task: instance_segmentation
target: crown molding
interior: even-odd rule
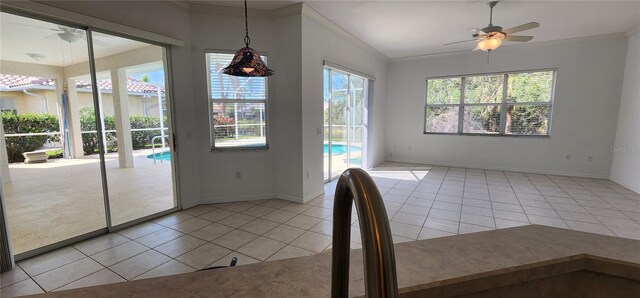
[[[520,44],[514,44],[501,46],[501,48],[506,48],[510,49],[512,48],[529,47],[541,45],[547,45],[567,43],[578,42],[623,38],[627,38],[629,33],[612,33],[608,34],[570,38],[545,41],[524,43]],[[395,58],[391,58],[389,62],[397,62],[417,60],[424,59],[445,57],[450,56],[463,55],[472,53],[471,50],[462,50],[456,51],[444,52],[420,55]]]
[[[306,16],[312,19],[327,29],[342,36],[348,40],[366,49],[374,55],[389,61],[390,58],[377,50],[371,46],[339,26],[321,14],[305,4],[301,2],[302,10],[302,15]]]
[[[226,16],[244,17],[244,8],[238,7],[223,6],[207,3],[209,2],[190,2],[188,4],[191,12],[202,10],[206,10],[206,13],[221,15]],[[250,17],[271,18],[272,14],[272,11],[258,9],[248,8],[248,14]]]
[[[294,15],[301,15],[303,12],[303,6],[304,6],[302,2],[295,4],[278,9],[272,11],[272,18],[276,19]]]

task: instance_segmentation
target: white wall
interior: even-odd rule
[[[209,203],[251,199],[271,198],[275,197],[276,190],[273,164],[274,150],[221,151],[211,152],[209,130],[208,95],[207,91],[205,53],[206,49],[234,51],[244,46],[244,16],[236,9],[228,9],[207,5],[192,5],[190,15],[191,36],[192,86],[194,93],[195,112],[193,116],[197,138],[197,157],[199,165],[198,169],[189,169],[189,171],[196,171],[201,178],[199,203]],[[268,15],[253,13],[249,21],[250,27],[251,47],[268,56],[268,62],[276,61],[276,57],[271,57],[270,53],[276,53],[273,24]],[[268,118],[269,132],[275,130],[271,125],[276,115],[269,110]],[[274,87],[269,89],[268,100],[276,100]],[[270,88],[274,81],[277,77],[270,77],[268,82]],[[240,179],[236,178],[236,172],[240,172]],[[269,142],[274,141],[270,137]]]
[[[323,131],[323,60],[327,60],[372,76],[376,78],[373,94],[373,108],[371,112],[369,126],[370,133],[368,157],[372,166],[385,161],[384,150],[385,132],[386,86],[387,58],[331,23],[316,12],[305,6],[303,10],[302,21],[302,127],[304,198],[309,199],[323,193],[323,134],[317,135],[318,128]]]
[[[387,92],[387,128],[386,141],[389,160],[444,165],[609,178],[613,153],[610,149],[614,142],[625,58],[627,40],[624,35],[607,36],[502,47],[491,54],[491,61],[487,63],[485,54],[480,52],[470,52],[417,59],[393,60],[389,65]],[[534,69],[558,68],[550,138],[466,136],[450,135],[423,135],[425,90],[425,77]],[[572,155],[570,160],[564,159],[568,154]],[[593,156],[593,161],[588,161],[589,156]]]
[[[636,30],[634,34],[629,37],[627,50],[623,84],[616,132],[615,145],[611,148],[614,152],[610,179],[640,194],[640,81],[640,30]]]

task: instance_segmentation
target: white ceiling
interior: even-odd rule
[[[65,66],[82,62],[88,61],[88,51],[85,39],[70,43],[59,38],[57,34],[58,25],[5,13],[0,13],[0,34],[1,38],[0,49],[0,60],[12,61],[57,66]],[[94,50],[96,58],[107,56],[143,47],[149,45],[144,43],[94,32]],[[37,61],[27,55],[27,53],[33,53],[45,56],[43,60]]]
[[[485,1],[438,1],[305,1],[306,4],[372,47],[390,58],[398,58],[466,50],[474,48],[473,42],[448,46],[443,46],[444,43],[459,41],[471,38],[470,28],[483,28],[489,23],[489,8]],[[519,33],[517,35],[533,35],[534,39],[529,43],[614,33],[627,32],[640,26],[640,1],[615,2],[557,1],[502,1],[494,9],[494,24],[508,28],[536,20],[541,24],[539,28]],[[505,41],[505,45],[514,43]]]

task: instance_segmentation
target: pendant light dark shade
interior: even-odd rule
[[[235,53],[234,57],[229,65],[223,69],[223,73],[228,75],[246,77],[264,77],[273,75],[274,71],[268,68],[257,51],[249,47],[250,41],[248,33],[247,1],[247,0],[244,1],[245,9],[245,32],[246,34],[244,39],[246,47],[240,49]]]

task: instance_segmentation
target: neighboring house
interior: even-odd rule
[[[55,88],[55,79],[0,74],[0,111],[12,111],[17,114],[36,113],[50,113],[57,114],[57,98]],[[141,81],[134,78],[128,77],[127,86],[129,97],[129,115],[158,116],[158,86]],[[114,114],[111,80],[98,80],[103,104],[103,115],[110,116]],[[93,107],[93,99],[90,82],[77,80],[76,84],[79,108]],[[163,98],[165,90],[161,86],[160,91]]]

